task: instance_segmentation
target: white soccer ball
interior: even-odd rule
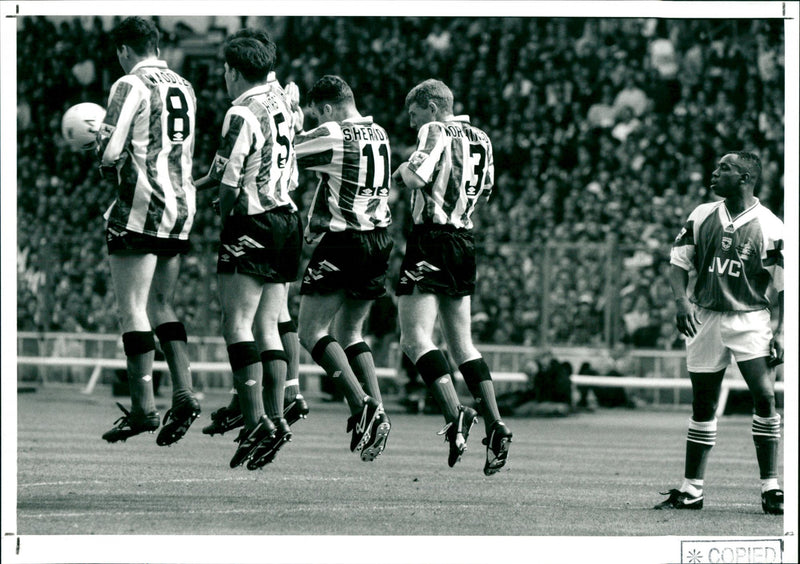
[[[105,109],[95,103],[80,103],[69,108],[62,117],[62,135],[72,150],[77,151],[84,151],[94,149],[96,141],[96,134],[105,116]]]

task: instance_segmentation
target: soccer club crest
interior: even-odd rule
[[[732,238],[730,237],[722,237],[721,244],[721,248],[723,251],[727,251],[731,248],[732,244]]]
[[[221,178],[223,174],[229,159],[226,158],[219,155],[216,155],[214,160],[212,164],[211,170],[209,176],[216,178]]]

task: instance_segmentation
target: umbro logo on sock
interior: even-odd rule
[[[248,379],[244,384],[249,387],[251,387],[256,384],[256,381],[251,379]]]

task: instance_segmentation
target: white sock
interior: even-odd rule
[[[761,479],[761,489],[762,493],[772,490],[776,489],[780,489],[779,483],[777,478],[771,478],[767,479]]]
[[[683,484],[680,486],[680,491],[687,493],[693,496],[697,496],[702,495],[703,489],[704,480],[700,479],[690,479],[684,478]]]

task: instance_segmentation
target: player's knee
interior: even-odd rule
[[[305,324],[298,324],[298,337],[303,347],[310,351],[316,344],[326,333],[325,331],[321,331],[316,327]]]
[[[776,405],[774,392],[766,391],[761,391],[761,392],[753,394],[753,401],[755,414],[761,417],[772,417],[776,412]]]
[[[714,420],[717,408],[717,402],[709,398],[695,398],[692,403],[693,413],[692,419],[697,422],[705,422]]]

